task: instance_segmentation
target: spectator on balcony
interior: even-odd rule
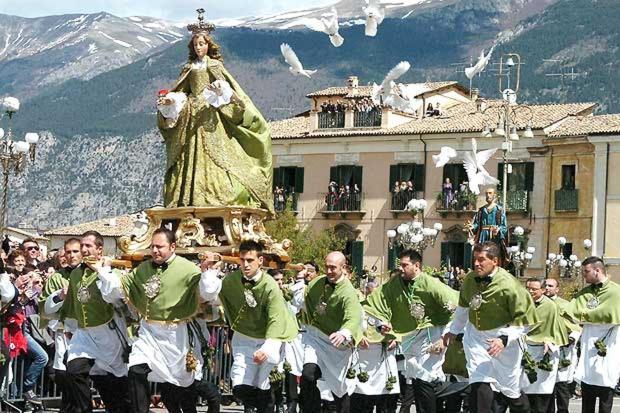
[[[414,190],[414,186],[412,181],[407,181],[407,190],[410,195],[413,196]]]
[[[452,204],[455,196],[452,184],[450,180],[450,178],[445,178],[442,188],[444,205],[444,209],[449,210],[452,206]]]
[[[432,103],[429,103],[426,110],[426,116],[433,116],[434,112],[434,109]]]
[[[273,193],[274,199],[274,207],[277,212],[280,212],[284,210],[286,206],[286,200],[284,190],[282,187],[276,186]]]
[[[442,111],[440,107],[440,103],[438,101],[433,111],[433,116],[441,116],[443,112]]]
[[[400,192],[400,183],[399,181],[395,181],[392,191],[395,195],[396,194]]]

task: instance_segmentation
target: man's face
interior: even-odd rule
[[[584,279],[585,282],[589,284],[598,283],[601,277],[601,270],[598,268],[590,264],[587,265],[582,267],[582,275]]]
[[[64,249],[64,257],[67,266],[74,268],[78,266],[82,262],[81,244],[77,242],[73,242],[66,245]]]
[[[546,280],[545,294],[546,296],[551,298],[559,294],[559,289],[557,280],[550,278]]]
[[[100,259],[103,254],[103,247],[96,246],[95,242],[95,238],[92,234],[81,239],[81,249],[82,257],[93,257],[96,259]]]
[[[543,296],[544,290],[542,287],[540,282],[536,281],[531,281],[526,283],[526,288],[529,293],[534,301],[537,301]]]
[[[308,282],[312,281],[317,275],[317,272],[314,266],[310,264],[306,264],[305,267],[306,270],[305,281]]]
[[[403,278],[409,280],[415,278],[421,270],[420,267],[420,262],[413,263],[410,257],[406,256],[400,259],[400,265],[402,273]]]
[[[283,274],[279,273],[278,273],[271,277],[276,281],[276,282],[281,290],[282,289],[284,284],[284,278]]]
[[[326,268],[326,276],[330,282],[334,282],[338,281],[344,272],[344,267],[346,263],[346,260],[340,259],[337,256],[329,254],[325,262]]]
[[[58,261],[61,267],[65,268],[68,264],[67,265],[67,260],[65,256],[65,252],[64,248],[58,251]],[[79,243],[78,245],[78,250],[79,248]]]
[[[37,243],[29,241],[24,243],[23,247],[26,252],[28,255],[30,260],[38,260],[40,256],[40,249]]]
[[[487,189],[485,192],[486,201],[487,203],[491,203],[495,201],[496,193],[494,189]]]
[[[253,251],[248,251],[240,252],[240,262],[241,270],[243,274],[246,278],[250,278],[254,277],[263,264],[263,257],[259,255],[257,251],[251,250]]]
[[[474,252],[474,270],[479,277],[484,277],[492,274],[497,267],[499,262],[497,257],[491,259],[487,255],[487,251],[483,251],[479,252]]]
[[[151,246],[151,255],[154,263],[160,265],[167,261],[171,257],[174,252],[176,247],[175,243],[170,244],[165,234],[159,233],[153,236]]]

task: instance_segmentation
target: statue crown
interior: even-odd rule
[[[196,23],[192,23],[187,26],[188,31],[192,32],[192,34],[204,33],[209,34],[215,30],[215,26],[211,23],[205,22],[204,15],[205,11],[202,7],[196,10],[198,14],[198,19]]]

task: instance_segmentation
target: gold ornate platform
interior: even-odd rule
[[[209,251],[216,252],[223,255],[234,256],[238,255],[238,247],[242,241],[253,240],[263,245],[264,254],[280,264],[287,264],[290,260],[288,252],[292,243],[287,239],[277,242],[265,233],[264,221],[268,215],[268,210],[245,207],[226,206],[228,207],[205,207],[157,208],[148,209],[135,221],[132,235],[120,238],[118,242],[119,249],[124,253],[123,258],[138,261],[149,255],[153,233],[157,228],[166,227],[176,233],[177,247],[176,252],[180,255],[195,255]]]

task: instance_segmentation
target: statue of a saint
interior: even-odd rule
[[[507,237],[508,233],[506,215],[505,210],[502,206],[497,204],[497,193],[495,188],[488,188],[485,192],[486,200],[486,204],[478,210],[471,224],[471,231],[473,235],[475,244],[482,243],[488,241],[493,241],[498,244],[504,257],[506,257],[507,247]]]
[[[226,206],[230,205],[260,207],[273,212],[271,138],[267,123],[250,99],[223,65],[220,49],[210,34],[215,26],[204,23],[203,10],[199,9],[198,23],[187,27],[193,34],[189,43],[189,59],[182,69],[178,80],[170,91],[161,91],[158,103],[158,125],[165,142],[167,157],[164,187],[164,205],[168,208],[190,206]]]

